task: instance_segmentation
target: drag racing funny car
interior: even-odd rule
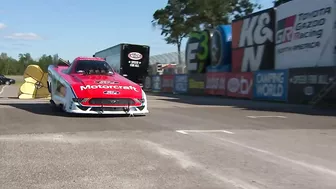
[[[149,113],[147,105],[147,97],[141,86],[115,72],[103,58],[89,57],[78,57],[71,63],[64,61],[49,65],[48,70],[48,89],[51,95],[51,99],[50,102],[53,107],[58,107],[62,110],[69,113],[98,114],[118,114],[141,115]]]

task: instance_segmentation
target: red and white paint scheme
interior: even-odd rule
[[[133,82],[114,71],[104,59],[92,57],[78,57],[70,64],[66,63],[51,65],[48,68],[48,88],[51,94],[51,99],[50,101],[53,106],[59,106],[64,111],[70,113],[97,114],[120,114],[141,115],[149,113],[147,106],[147,98],[145,93],[142,89],[140,85]]]

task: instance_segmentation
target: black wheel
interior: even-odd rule
[[[59,110],[64,113],[66,113],[65,106],[66,105],[60,104],[59,106]]]
[[[57,106],[53,100],[50,100],[50,105],[53,109],[57,107]]]
[[[52,100],[50,100],[50,104],[52,111],[57,112],[62,112],[63,108],[62,110],[62,106],[60,106],[56,105],[54,101]]]

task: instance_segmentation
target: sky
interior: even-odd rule
[[[19,53],[30,53],[33,58],[39,58],[42,54],[52,55],[57,54],[62,58],[72,61],[76,56],[91,56],[96,52],[120,43],[131,43],[149,45],[151,48],[150,54],[153,55],[176,51],[176,46],[166,44],[162,37],[158,28],[154,29],[151,23],[152,15],[156,10],[165,6],[167,0],[149,0],[145,1],[135,0],[102,0],[98,1],[88,0],[13,0],[0,0],[0,52],[5,52],[10,56],[17,59]],[[272,6],[272,0],[258,0],[263,9],[268,8]],[[184,49],[186,40],[184,40],[182,47]]]

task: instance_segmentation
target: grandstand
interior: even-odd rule
[[[178,64],[178,53],[176,52],[169,52],[171,53],[167,53],[156,55],[150,56],[150,64],[158,64],[156,63],[163,64]],[[185,52],[183,51],[181,51],[181,63],[184,64],[185,60]]]
[[[185,62],[185,53],[183,50],[181,53],[181,63],[179,66],[178,61],[178,54],[177,52],[173,52],[156,55],[150,56],[150,69],[149,73],[152,74],[180,74],[185,73],[185,67],[186,69]]]

